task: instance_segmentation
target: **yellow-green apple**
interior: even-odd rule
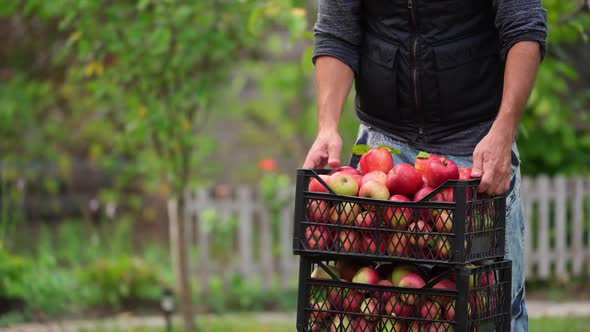
[[[328,189],[320,182],[315,178],[312,178],[309,183],[308,190],[308,191],[313,192],[328,192]],[[330,186],[330,175],[324,174],[322,174],[318,176],[329,186]]]
[[[368,182],[371,181],[375,181],[381,183],[385,185],[387,181],[387,174],[383,172],[378,170],[375,170],[368,173],[364,174],[361,181],[361,185],[363,185]]]
[[[330,178],[330,186],[336,194],[340,195],[349,196],[357,196],[359,189],[358,183],[352,175],[344,173],[334,173]]]
[[[358,204],[350,202],[342,202],[337,204],[331,208],[330,217],[330,222],[334,224],[353,225],[358,215],[361,211],[361,206]]]
[[[394,296],[389,299],[385,304],[385,308],[384,310],[387,315],[391,315],[397,317],[414,317],[414,306],[405,303]]]
[[[387,253],[392,256],[403,257],[410,257],[412,253],[411,247],[409,243],[409,235],[405,233],[392,233],[389,240],[387,248]]]
[[[406,163],[401,163],[396,165],[395,165],[387,175],[386,185],[392,195],[397,194],[412,197],[423,185],[422,176],[414,166]]]
[[[343,309],[345,312],[356,313],[360,312],[360,308],[361,304],[364,300],[364,296],[359,292],[354,290],[352,292],[351,290],[343,301],[342,305]]]
[[[378,299],[371,297],[369,297],[364,300],[361,304],[361,313],[363,313],[364,314],[366,319],[373,321],[378,319],[380,314],[381,314],[381,305]]]
[[[448,180],[454,180],[459,179],[459,172],[458,167],[455,162],[451,160],[444,157],[436,157],[428,162],[425,170],[424,175],[426,179],[428,185],[435,188],[443,184]]]
[[[318,225],[311,225],[306,228],[305,236],[306,242],[308,246],[308,249],[322,250],[326,250],[330,248],[332,244],[332,236],[328,228],[324,226]]]
[[[330,332],[355,332],[352,328],[352,322],[350,318],[346,315],[345,315],[340,314],[335,316],[330,327]]]
[[[439,322],[433,322],[429,324],[423,330],[423,331],[428,332],[454,332],[454,328],[452,327],[454,326],[449,323]]]
[[[432,236],[432,227],[422,220],[417,221],[412,223],[408,226],[408,230],[412,232],[412,234],[409,234],[409,240],[411,245],[419,249],[424,249]]]
[[[420,314],[422,318],[430,320],[437,320],[441,317],[442,313],[442,309],[440,304],[432,301],[430,300],[424,300],[420,308]]]
[[[322,266],[318,266],[312,271],[311,278],[316,279],[333,279],[333,278]],[[339,280],[340,276],[340,273],[336,267],[332,265],[326,265],[326,266]]]
[[[385,318],[382,318],[378,325],[378,331],[389,332],[406,332],[406,323],[404,320],[395,318],[396,317],[389,317]]]
[[[360,269],[359,269],[353,278],[352,282],[354,283],[367,284],[374,285],[378,283],[380,279],[380,277],[377,271],[373,268],[369,266],[367,266]]]
[[[380,291],[374,291],[373,293],[373,297],[380,299],[381,303],[386,303],[391,297],[395,296],[395,293],[391,291],[384,291],[378,290]],[[389,280],[387,279],[382,279],[376,284],[378,285],[388,287],[394,287],[393,283]]]
[[[373,330],[375,326],[375,322],[370,321],[362,317],[357,317],[357,318],[353,320],[352,325],[353,331],[356,332],[368,332],[373,331]]]
[[[419,274],[413,273],[409,273],[404,275],[399,282],[399,287],[419,289],[425,286],[425,282]],[[419,296],[415,294],[401,293],[399,297],[401,301],[406,303],[412,305],[416,304]]]
[[[350,229],[342,229],[338,234],[338,235],[334,240],[334,249],[340,251],[340,252],[353,253],[359,252],[360,247],[363,239],[357,231]]]
[[[374,180],[372,180],[363,184],[358,193],[358,196],[361,197],[382,200],[388,200],[390,196],[389,191],[385,185]],[[376,210],[376,206],[365,204],[364,208],[368,210]]]
[[[390,279],[394,285],[395,286],[399,286],[399,283],[404,276],[411,273],[418,274],[419,270],[415,265],[411,264],[406,264],[402,263],[397,265],[396,265],[391,274]]]
[[[309,205],[307,212],[308,220],[312,222],[324,223],[329,222],[330,214],[330,207],[327,201],[321,200],[312,200]]]
[[[362,266],[358,264],[349,260],[342,259],[337,261],[335,265],[338,270],[340,273],[341,278],[349,282],[351,282],[353,278],[356,273],[361,267]]]
[[[411,219],[412,213],[412,209],[408,207],[396,207],[388,206],[383,208],[383,212],[382,215],[384,223],[390,225],[388,226],[394,229],[405,229],[407,225]],[[394,195],[389,198],[390,201],[401,202],[408,202],[411,200],[405,196],[401,195]]]
[[[387,242],[388,244],[388,238],[386,234],[378,234],[374,235],[368,234],[364,234],[363,239],[361,246],[362,252],[366,254],[382,254],[386,252]]]
[[[350,166],[343,166],[333,170],[328,174],[332,175],[337,173],[341,173],[353,175],[361,175],[360,171]]]
[[[372,211],[364,211],[357,215],[354,225],[358,227],[369,228],[375,228],[379,227],[380,219],[376,213]]]
[[[366,153],[361,156],[359,163],[360,168],[362,173],[366,174],[374,170],[378,170],[387,173],[393,168],[394,164],[394,160],[392,155],[388,149],[384,148],[373,148]]]
[[[450,212],[446,210],[442,209],[439,213],[436,218],[435,225],[436,230],[440,232],[449,233],[452,231],[453,227],[453,216],[452,211]]]
[[[452,251],[452,246],[451,239],[446,236],[439,236],[436,243],[434,251],[434,254],[439,258],[447,259],[451,257]]]

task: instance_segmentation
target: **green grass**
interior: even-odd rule
[[[294,321],[286,320],[274,320],[270,322],[262,322],[255,316],[244,315],[209,317],[201,322],[199,332],[295,332]],[[582,318],[555,318],[532,319],[530,322],[530,332],[585,332],[590,331],[590,317],[584,317]],[[165,332],[164,328],[150,328],[142,327],[127,329],[120,328],[118,329],[111,326],[104,326],[91,329],[84,329],[79,332]],[[176,327],[173,331],[182,332],[180,328]]]

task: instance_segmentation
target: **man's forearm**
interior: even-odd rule
[[[338,131],[339,122],[344,105],[351,89],[354,75],[352,69],[347,65],[334,57],[322,56],[316,60],[316,72],[318,107],[318,128],[320,132],[325,131]]]
[[[502,103],[497,117],[492,128],[498,129],[502,132],[506,131],[513,140],[515,136],[518,126],[534,84],[541,59],[539,43],[535,42],[524,41],[516,44],[509,51],[506,62]]]

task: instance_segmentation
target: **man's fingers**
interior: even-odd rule
[[[483,154],[481,153],[476,149],[476,151],[474,151],[473,158],[473,163],[472,167],[471,176],[473,178],[478,178],[482,177],[483,173]]]
[[[340,166],[341,143],[333,143],[328,146],[328,163],[330,166],[335,168]]]

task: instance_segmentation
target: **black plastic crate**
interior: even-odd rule
[[[294,253],[329,258],[349,257],[366,258],[374,260],[400,260],[444,265],[451,264],[463,264],[488,259],[502,259],[504,256],[506,195],[491,197],[477,193],[478,180],[457,180],[447,181],[419,202],[399,202],[338,195],[328,188],[329,192],[308,192],[309,181],[314,178],[325,184],[318,176],[329,171],[321,170],[298,169],[295,208]],[[430,200],[445,190],[453,190],[455,202],[437,201]]]
[[[511,261],[491,262],[470,268],[462,267],[423,267],[420,272],[428,276],[429,281],[424,287],[419,289],[347,282],[330,273],[322,279],[312,278],[312,271],[318,268],[322,271],[333,262],[304,257],[300,260],[299,297],[297,316],[297,331],[302,332],[431,332],[463,332],[510,331],[511,285]],[[433,288],[440,280],[453,278],[457,288],[453,290]],[[383,267],[388,265],[382,265],[376,268],[384,278]]]

